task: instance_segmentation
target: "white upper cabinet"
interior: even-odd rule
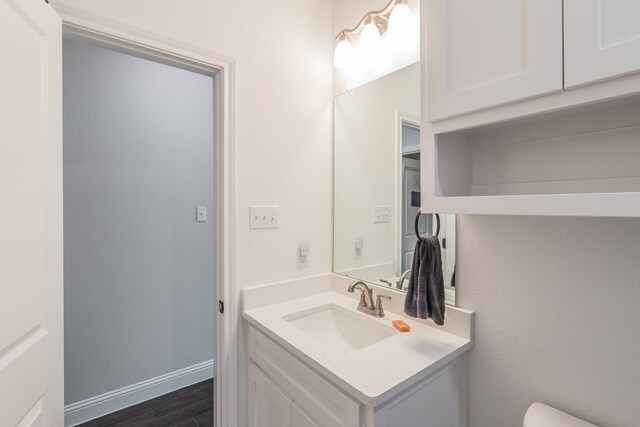
[[[549,93],[563,89],[563,64],[562,39],[563,35],[562,0],[426,0],[426,31],[421,37],[426,37],[427,49],[426,74],[428,99],[427,108],[427,120],[431,122]],[[573,0],[578,4],[585,0]]]
[[[564,0],[565,87],[569,88],[638,71],[640,67],[640,0]]]
[[[423,82],[428,82],[422,93],[422,104],[428,108],[421,117],[421,182],[423,211],[462,214],[551,215],[584,216],[640,217],[640,0],[423,0],[422,23],[427,48],[422,57]]]

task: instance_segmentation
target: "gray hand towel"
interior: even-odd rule
[[[444,283],[439,239],[435,236],[429,236],[418,239],[415,248],[404,309],[407,315],[424,319],[430,318],[438,325],[443,325],[445,312]]]

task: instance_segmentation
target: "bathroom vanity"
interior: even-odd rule
[[[390,290],[376,289],[393,299],[385,302],[386,317],[376,318],[357,310],[358,292],[350,294],[345,291],[352,280],[328,273],[322,276],[243,290],[243,313],[248,353],[248,426],[355,426],[371,427],[432,425],[453,427],[466,425],[463,381],[465,377],[464,353],[472,347],[473,312],[448,306],[446,326],[439,327],[431,322],[407,318],[401,314],[404,295]],[[402,319],[410,325],[411,332],[402,333],[391,327],[391,320]]]

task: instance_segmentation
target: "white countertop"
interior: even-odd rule
[[[374,407],[384,402],[398,393],[439,370],[443,366],[471,348],[473,344],[470,340],[431,326],[420,321],[387,310],[385,318],[379,319],[357,311],[357,300],[335,291],[325,289],[318,293],[268,305],[245,310],[243,316],[249,323],[361,402]],[[390,326],[392,320],[402,319],[411,327],[411,331],[406,333],[396,333],[390,337],[362,349],[348,352],[340,352],[325,346],[313,336],[300,329],[282,317],[327,304],[334,304],[373,321]]]

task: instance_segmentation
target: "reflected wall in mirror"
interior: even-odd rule
[[[415,220],[420,204],[420,76],[419,62],[344,93],[335,99],[334,140],[334,272],[381,286],[407,291],[408,279],[407,271],[411,268],[414,248],[416,243]],[[447,304],[455,305],[455,215],[440,214],[440,238]],[[424,214],[419,217],[418,230],[421,236],[434,234],[436,226],[435,215]]]

